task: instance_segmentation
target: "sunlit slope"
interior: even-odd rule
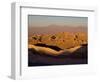
[[[86,44],[87,42],[88,36],[87,38],[87,33],[85,32],[74,32],[76,33],[68,32],[58,32],[60,33],[50,34],[36,34],[38,35],[34,34],[28,38],[30,39],[28,40],[29,44],[40,44],[38,43],[42,44],[46,44],[49,45],[56,46],[62,49],[65,49],[68,48],[66,49],[70,48],[81,45],[82,44]]]

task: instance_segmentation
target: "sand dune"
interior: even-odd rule
[[[80,46],[76,46],[76,47],[68,49],[65,50],[70,51],[68,52],[72,53],[78,49],[82,47]]]
[[[28,47],[29,48],[30,48],[40,53],[41,55],[41,53],[44,54],[55,56],[62,55],[60,54],[66,53],[66,55],[70,55],[68,54],[72,53],[81,47],[82,46],[77,46],[73,48],[67,49],[62,50],[58,51],[55,50],[50,48],[37,46],[29,44]]]
[[[49,47],[45,48],[47,47],[33,46],[35,45],[29,45],[28,54],[28,65],[31,66],[39,66],[54,65],[67,65],[71,64],[69,65],[74,64],[86,64],[88,63],[88,59],[87,59],[88,57],[87,52],[88,54],[87,47],[89,45],[85,44],[87,45],[83,45],[72,48],[65,50],[59,50],[59,51],[52,49],[54,48]]]

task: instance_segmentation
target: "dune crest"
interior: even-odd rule
[[[67,55],[74,52],[75,51],[81,47],[82,46],[77,46],[73,48],[67,49],[62,50],[58,51],[55,50],[50,48],[37,46],[29,44],[28,47],[29,48],[30,48],[40,53],[41,55],[41,53],[44,54],[55,56],[62,55],[60,54],[66,53],[66,55]]]
[[[78,46],[74,47],[66,50],[69,51],[71,53],[72,53],[78,49],[82,47],[81,46]]]

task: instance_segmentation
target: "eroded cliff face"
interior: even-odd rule
[[[62,49],[71,48],[79,45],[86,44],[87,44],[87,38],[88,40],[87,33],[83,32],[73,32],[75,33],[69,32],[58,32],[60,33],[50,34],[33,34],[33,35],[29,37],[28,42],[30,44],[44,44],[49,45],[56,46]]]

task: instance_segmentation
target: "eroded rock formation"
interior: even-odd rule
[[[56,46],[62,49],[70,48],[80,45],[88,43],[87,42],[87,34],[83,32],[72,33],[66,32],[59,32],[61,33],[51,34],[43,34],[39,35],[41,34],[37,35],[39,34],[35,34],[31,36],[30,35],[28,42],[29,40],[29,44],[44,44],[49,45]]]

